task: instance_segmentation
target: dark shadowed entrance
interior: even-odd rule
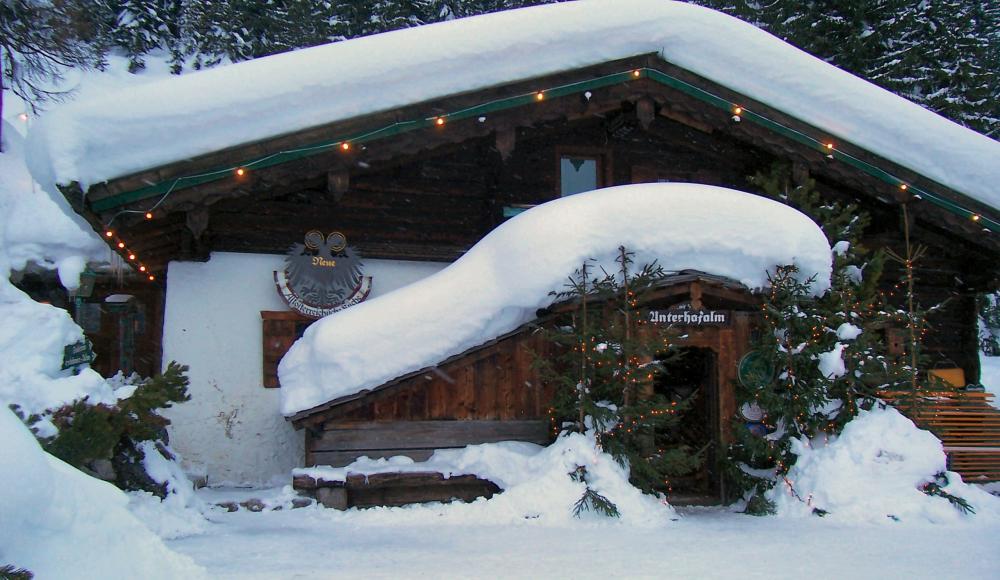
[[[718,385],[717,356],[713,349],[697,347],[679,347],[676,356],[670,356],[663,360],[664,371],[655,386],[655,392],[679,404],[687,400],[691,404],[672,433],[672,439],[697,451],[701,451],[704,458],[702,467],[687,475],[673,478],[667,491],[669,502],[676,504],[695,504],[717,503],[720,495],[720,491],[715,467],[717,451],[719,447]]]

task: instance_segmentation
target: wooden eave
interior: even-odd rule
[[[363,406],[375,395],[390,392],[404,384],[407,380],[424,375],[440,374],[439,368],[462,359],[475,360],[476,355],[501,342],[538,329],[554,316],[573,310],[577,306],[575,301],[565,300],[538,311],[538,318],[504,334],[449,357],[437,363],[397,377],[373,388],[335,398],[327,402],[299,412],[285,418],[298,429],[326,421],[327,413],[335,409],[341,412],[347,412],[356,407]],[[756,308],[760,302],[745,286],[734,280],[702,272],[686,270],[669,276],[643,296],[644,300],[650,302],[677,300],[691,293],[693,287],[697,286],[711,296],[731,304],[740,304],[747,308]]]
[[[837,142],[837,156],[847,156],[879,168],[915,189],[932,191],[987,219],[1000,222],[1000,211],[841,140],[774,109],[668,63],[650,54],[436,99],[360,117],[332,122],[310,129],[242,145],[97,184],[84,193],[74,184],[63,189],[68,201],[100,232],[113,218],[116,229],[135,230],[132,239],[158,252],[160,262],[192,254],[192,249],[170,246],[169,238],[182,236],[190,221],[182,218],[224,200],[252,196],[255,200],[271,198],[301,190],[321,187],[330,174],[364,171],[369,167],[386,167],[430,150],[446,150],[449,145],[560,119],[571,121],[620,109],[622,102],[653,99],[659,115],[705,132],[722,134],[801,164],[813,174],[834,180],[889,205],[908,203],[913,217],[945,234],[954,233],[976,251],[1000,255],[1000,241],[978,223],[920,199],[886,181],[828,157],[826,153],[752,121],[732,122],[732,113],[680,89],[652,80],[656,74],[667,75],[723,102],[736,103],[800,134]],[[634,70],[648,71],[638,79],[610,83],[588,90],[590,98],[568,95],[520,105],[486,115],[447,122],[443,128],[431,126],[356,145],[349,151],[334,149],[251,172],[241,179],[234,176],[175,190],[167,198],[153,197],[127,201],[129,193],[154,184],[166,184],[180,177],[240,166],[243,162],[318,143],[331,142],[411,119],[428,119],[488,102],[512,98],[550,87],[586,83]],[[170,217],[154,224],[144,223],[142,213],[159,199],[158,212]],[[440,258],[452,257],[457,249],[445,251]],[[107,207],[116,198],[123,202]]]

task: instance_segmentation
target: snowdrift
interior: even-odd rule
[[[273,136],[427,100],[643,54],[658,53],[663,59],[775,108],[988,204],[1000,205],[995,183],[1000,182],[1000,144],[803,52],[741,20],[699,6],[656,0],[615,0],[559,3],[443,22],[291,52],[132,87],[128,90],[75,101],[48,113],[32,131],[33,175],[41,184],[80,182],[83,187],[127,174]],[[169,134],[171,139],[150,140],[155,134]]]
[[[82,339],[84,334],[65,310],[36,302],[9,282],[11,271],[24,268],[29,262],[57,270],[63,286],[74,288],[88,258],[106,255],[106,250],[93,232],[81,230],[45,193],[37,191],[24,166],[22,138],[8,123],[3,133],[5,147],[0,157],[0,322],[0,407],[17,403],[26,414],[40,413],[87,396],[94,402],[114,403],[115,396],[102,377],[88,368],[76,375],[60,368],[64,346]],[[51,424],[43,423],[36,426],[44,436],[54,434]]]
[[[797,441],[793,450],[799,457],[784,481],[780,481],[767,495],[776,505],[779,516],[812,517],[814,507],[825,510],[829,519],[856,522],[920,522],[943,523],[958,521],[969,517],[943,497],[930,496],[920,491],[924,485],[935,480],[935,475],[946,471],[946,457],[940,441],[931,433],[920,429],[895,409],[890,407],[862,413],[846,425],[840,436],[827,443],[820,441]],[[957,473],[948,473],[949,483],[943,490],[967,501],[982,520],[1000,518],[1000,499],[976,487],[965,484]]]
[[[537,309],[553,302],[549,292],[564,290],[569,276],[587,260],[613,271],[619,245],[635,253],[636,265],[657,261],[668,270],[696,269],[738,280],[749,288],[763,288],[774,265],[791,264],[798,266],[803,280],[816,276],[813,290],[818,294],[828,289],[832,254],[823,232],[807,217],[788,206],[756,196],[718,187],[689,184],[642,184],[607,188],[547,202],[505,222],[444,270],[409,286],[326,317],[310,327],[279,364],[282,414],[291,415],[341,396],[376,386],[403,374],[426,367],[507,332],[534,318]]]
[[[469,504],[459,502],[446,505],[414,505],[401,508],[377,508],[364,511],[393,514],[394,521],[412,523],[418,521],[500,525],[565,525],[582,521],[603,525],[658,526],[679,518],[673,508],[663,500],[644,494],[628,482],[628,472],[609,455],[597,449],[593,433],[586,434],[563,434],[548,448],[522,442],[506,442],[468,446],[462,449],[437,450],[427,462],[416,462],[405,456],[374,460],[363,457],[347,467],[338,468],[326,467],[294,469],[294,475],[308,475],[330,481],[343,481],[348,473],[366,474],[406,472],[439,472],[447,477],[470,474],[494,482],[505,491],[488,500],[481,498]],[[573,516],[574,505],[586,489],[585,483],[575,481],[568,475],[579,466],[586,467],[589,486],[615,504],[621,515],[616,519],[589,512],[582,512],[579,520]]]
[[[112,485],[92,478],[42,451],[35,439],[13,413],[6,409],[0,409],[0,507],[0,561],[29,569],[39,578],[173,579],[206,577],[202,569],[187,557],[174,553],[127,510],[128,497]]]

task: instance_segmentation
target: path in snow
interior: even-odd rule
[[[681,520],[658,529],[582,524],[576,527],[405,524],[376,511],[339,513],[316,508],[262,513],[239,512],[219,515],[210,533],[167,542],[170,547],[193,558],[215,578],[575,578],[768,578],[852,579],[931,578],[995,579],[1000,571],[1000,521],[966,523],[952,526],[911,524],[845,525],[818,519],[755,518],[714,508],[689,508]]]

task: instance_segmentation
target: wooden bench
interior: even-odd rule
[[[344,481],[329,481],[307,475],[298,475],[293,478],[293,487],[315,497],[320,503],[329,508],[344,510],[351,507],[398,506],[414,503],[439,501],[446,502],[455,500],[472,501],[480,497],[490,498],[501,489],[492,482],[470,475],[458,475],[446,478],[443,474],[435,472],[404,472],[400,473],[358,474],[349,472]]]
[[[1000,411],[989,404],[993,397],[991,393],[964,390],[959,388],[937,388],[920,392],[917,398],[906,392],[884,392],[883,397],[895,406],[918,426],[934,433],[942,442],[948,457],[948,466],[950,470],[958,472],[967,483],[1000,481]]]

